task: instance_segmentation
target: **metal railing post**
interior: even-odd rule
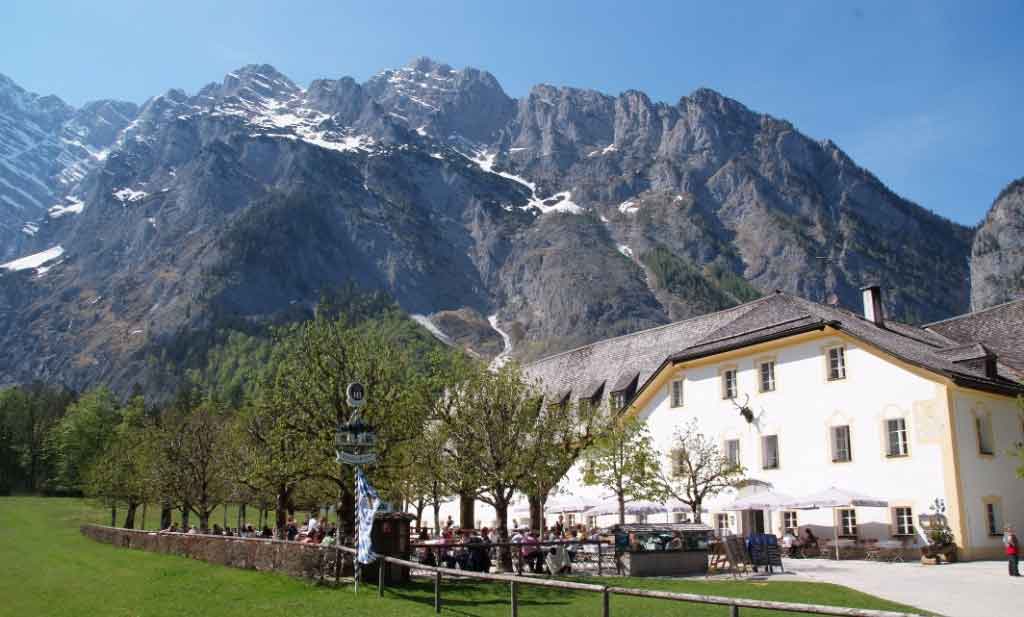
[[[602,564],[602,543],[598,541],[597,548],[597,556],[598,574],[600,577],[603,573]]]
[[[514,580],[510,582],[511,610],[511,617],[518,617],[518,582]]]
[[[435,613],[439,614],[441,611],[441,585],[442,573],[439,571],[435,571],[434,590],[434,605]]]
[[[378,564],[378,597],[383,597],[384,595],[385,578],[386,574],[385,572],[387,564],[382,558]]]
[[[610,594],[609,590],[606,586],[602,592],[602,617],[610,617]]]
[[[732,605],[731,607],[730,605],[730,617],[739,617],[740,615],[740,607],[736,605]]]

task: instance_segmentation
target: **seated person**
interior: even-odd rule
[[[576,543],[566,545],[566,549],[570,562],[575,562],[577,554],[582,549],[581,544]],[[579,539],[577,529],[572,529],[569,533],[569,540],[576,541]]]
[[[805,536],[802,543],[802,546],[811,547],[818,547],[818,538],[814,534],[809,527],[805,529]]]
[[[320,543],[320,545],[325,547],[334,546],[335,542],[336,530],[333,528],[327,530],[325,534]]]
[[[530,566],[531,571],[535,573],[541,573],[543,570],[544,554],[539,545],[539,541],[534,535],[532,531],[527,531],[522,540],[522,555],[526,564]]]
[[[684,547],[682,538],[680,532],[676,531],[673,535],[672,539],[668,542],[666,546],[666,550],[683,550]]]

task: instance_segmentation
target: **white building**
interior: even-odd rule
[[[836,524],[841,535],[882,541],[920,537],[919,518],[937,498],[945,500],[948,519],[964,559],[996,557],[1002,554],[1001,534],[1004,523],[1024,529],[1024,482],[1015,475],[1019,461],[1012,453],[1024,440],[1024,424],[1017,400],[1024,371],[1024,300],[917,328],[884,319],[879,288],[864,290],[865,312],[859,314],[780,293],[716,313],[596,343],[537,361],[525,369],[543,382],[551,400],[614,398],[627,414],[642,418],[667,461],[674,432],[692,419],[745,467],[752,484],[800,497],[834,486],[887,500],[889,508],[856,508],[848,511],[808,510],[774,513],[770,527],[763,512],[731,512],[721,509],[737,495],[723,495],[705,504],[704,522],[740,533],[762,530],[781,533],[783,526],[812,526],[819,536],[830,537]],[[570,493],[597,497],[603,491],[579,483],[579,469],[572,470],[563,485]],[[752,423],[742,417],[736,405],[745,401],[755,414]]]

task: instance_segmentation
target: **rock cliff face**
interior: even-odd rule
[[[655,103],[635,90],[618,95],[540,85],[520,100],[509,98],[491,74],[418,59],[406,67],[381,73],[361,85],[350,78],[316,80],[304,90],[268,65],[247,65],[192,95],[173,89],[136,109],[99,103],[110,129],[87,131],[86,152],[97,151],[66,186],[50,178],[35,210],[19,211],[8,203],[18,195],[0,181],[0,218],[41,229],[26,247],[4,235],[0,254],[26,258],[0,268],[0,342],[9,352],[0,357],[0,384],[44,377],[80,387],[102,380],[124,390],[143,382],[154,388],[153,367],[178,358],[203,332],[244,323],[291,319],[307,313],[323,292],[348,285],[383,290],[444,337],[488,357],[504,351],[507,336],[514,355],[527,359],[606,337],[736,304],[777,288],[820,300],[831,294],[856,307],[861,283],[884,281],[889,313],[920,322],[963,312],[969,304],[968,266],[971,232],[896,196],[830,142],[810,140],[785,121],[757,113],[711,90],[699,90],[673,104]],[[60,118],[83,114],[61,107]],[[55,121],[58,132],[71,120]]]
[[[971,269],[971,302],[974,311],[1019,298],[1024,294],[1024,177],[1009,184],[998,196],[976,234],[972,248]]]
[[[137,106],[131,103],[107,100],[95,101],[75,110],[55,96],[40,96],[27,92],[5,76],[0,75],[0,262],[31,252],[39,244],[37,236],[46,235],[50,230],[46,224],[66,213],[66,207],[75,208],[76,200],[68,197],[85,174],[101,162],[123,128],[129,124],[137,112]],[[53,217],[46,216],[52,208]]]

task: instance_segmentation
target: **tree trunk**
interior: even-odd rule
[[[463,529],[475,529],[475,495],[463,493],[459,495],[460,527]]]
[[[437,501],[435,501],[432,506],[433,510],[434,528],[433,535],[435,538],[439,536],[440,532],[441,525],[440,516],[440,503]]]
[[[420,499],[415,502],[416,520],[416,527],[417,533],[422,526],[422,518],[426,505],[423,499]]]
[[[190,512],[191,508],[191,504],[185,503],[181,509],[182,517],[181,516],[182,524],[182,531],[186,533],[189,529]]]
[[[145,502],[143,502],[142,507],[142,519],[140,529],[145,530],[147,522],[147,508],[148,504]]]
[[[117,507],[115,502],[111,506],[111,527],[116,527]]]
[[[690,506],[693,510],[694,522],[696,524],[702,524],[702,519],[701,515],[702,503],[698,502]]]
[[[501,545],[498,550],[498,562],[497,567],[498,571],[509,572],[513,571],[511,551],[507,544],[509,540],[508,525],[508,503],[497,499],[494,506],[496,512],[498,540]]]
[[[539,536],[543,531],[545,524],[543,512],[543,505],[541,497],[537,495],[528,495],[530,523],[530,528]]]
[[[129,529],[135,529],[135,515],[139,504],[129,499],[127,506],[127,511],[124,524],[124,528]]]
[[[282,539],[286,538],[285,528],[287,523],[287,511],[290,492],[286,486],[279,486],[276,498],[275,509],[275,537]]]
[[[355,537],[356,522],[355,509],[355,496],[352,488],[344,486],[341,491],[341,501],[339,511],[339,530],[343,537],[351,538]]]
[[[621,525],[625,524],[625,501],[624,496],[621,492],[618,496],[619,516],[619,524]]]
[[[172,523],[172,509],[169,503],[165,501],[161,503],[160,524],[160,530],[168,529]]]
[[[199,527],[200,531],[204,533],[209,530],[209,521],[210,511],[204,510],[199,514]]]

